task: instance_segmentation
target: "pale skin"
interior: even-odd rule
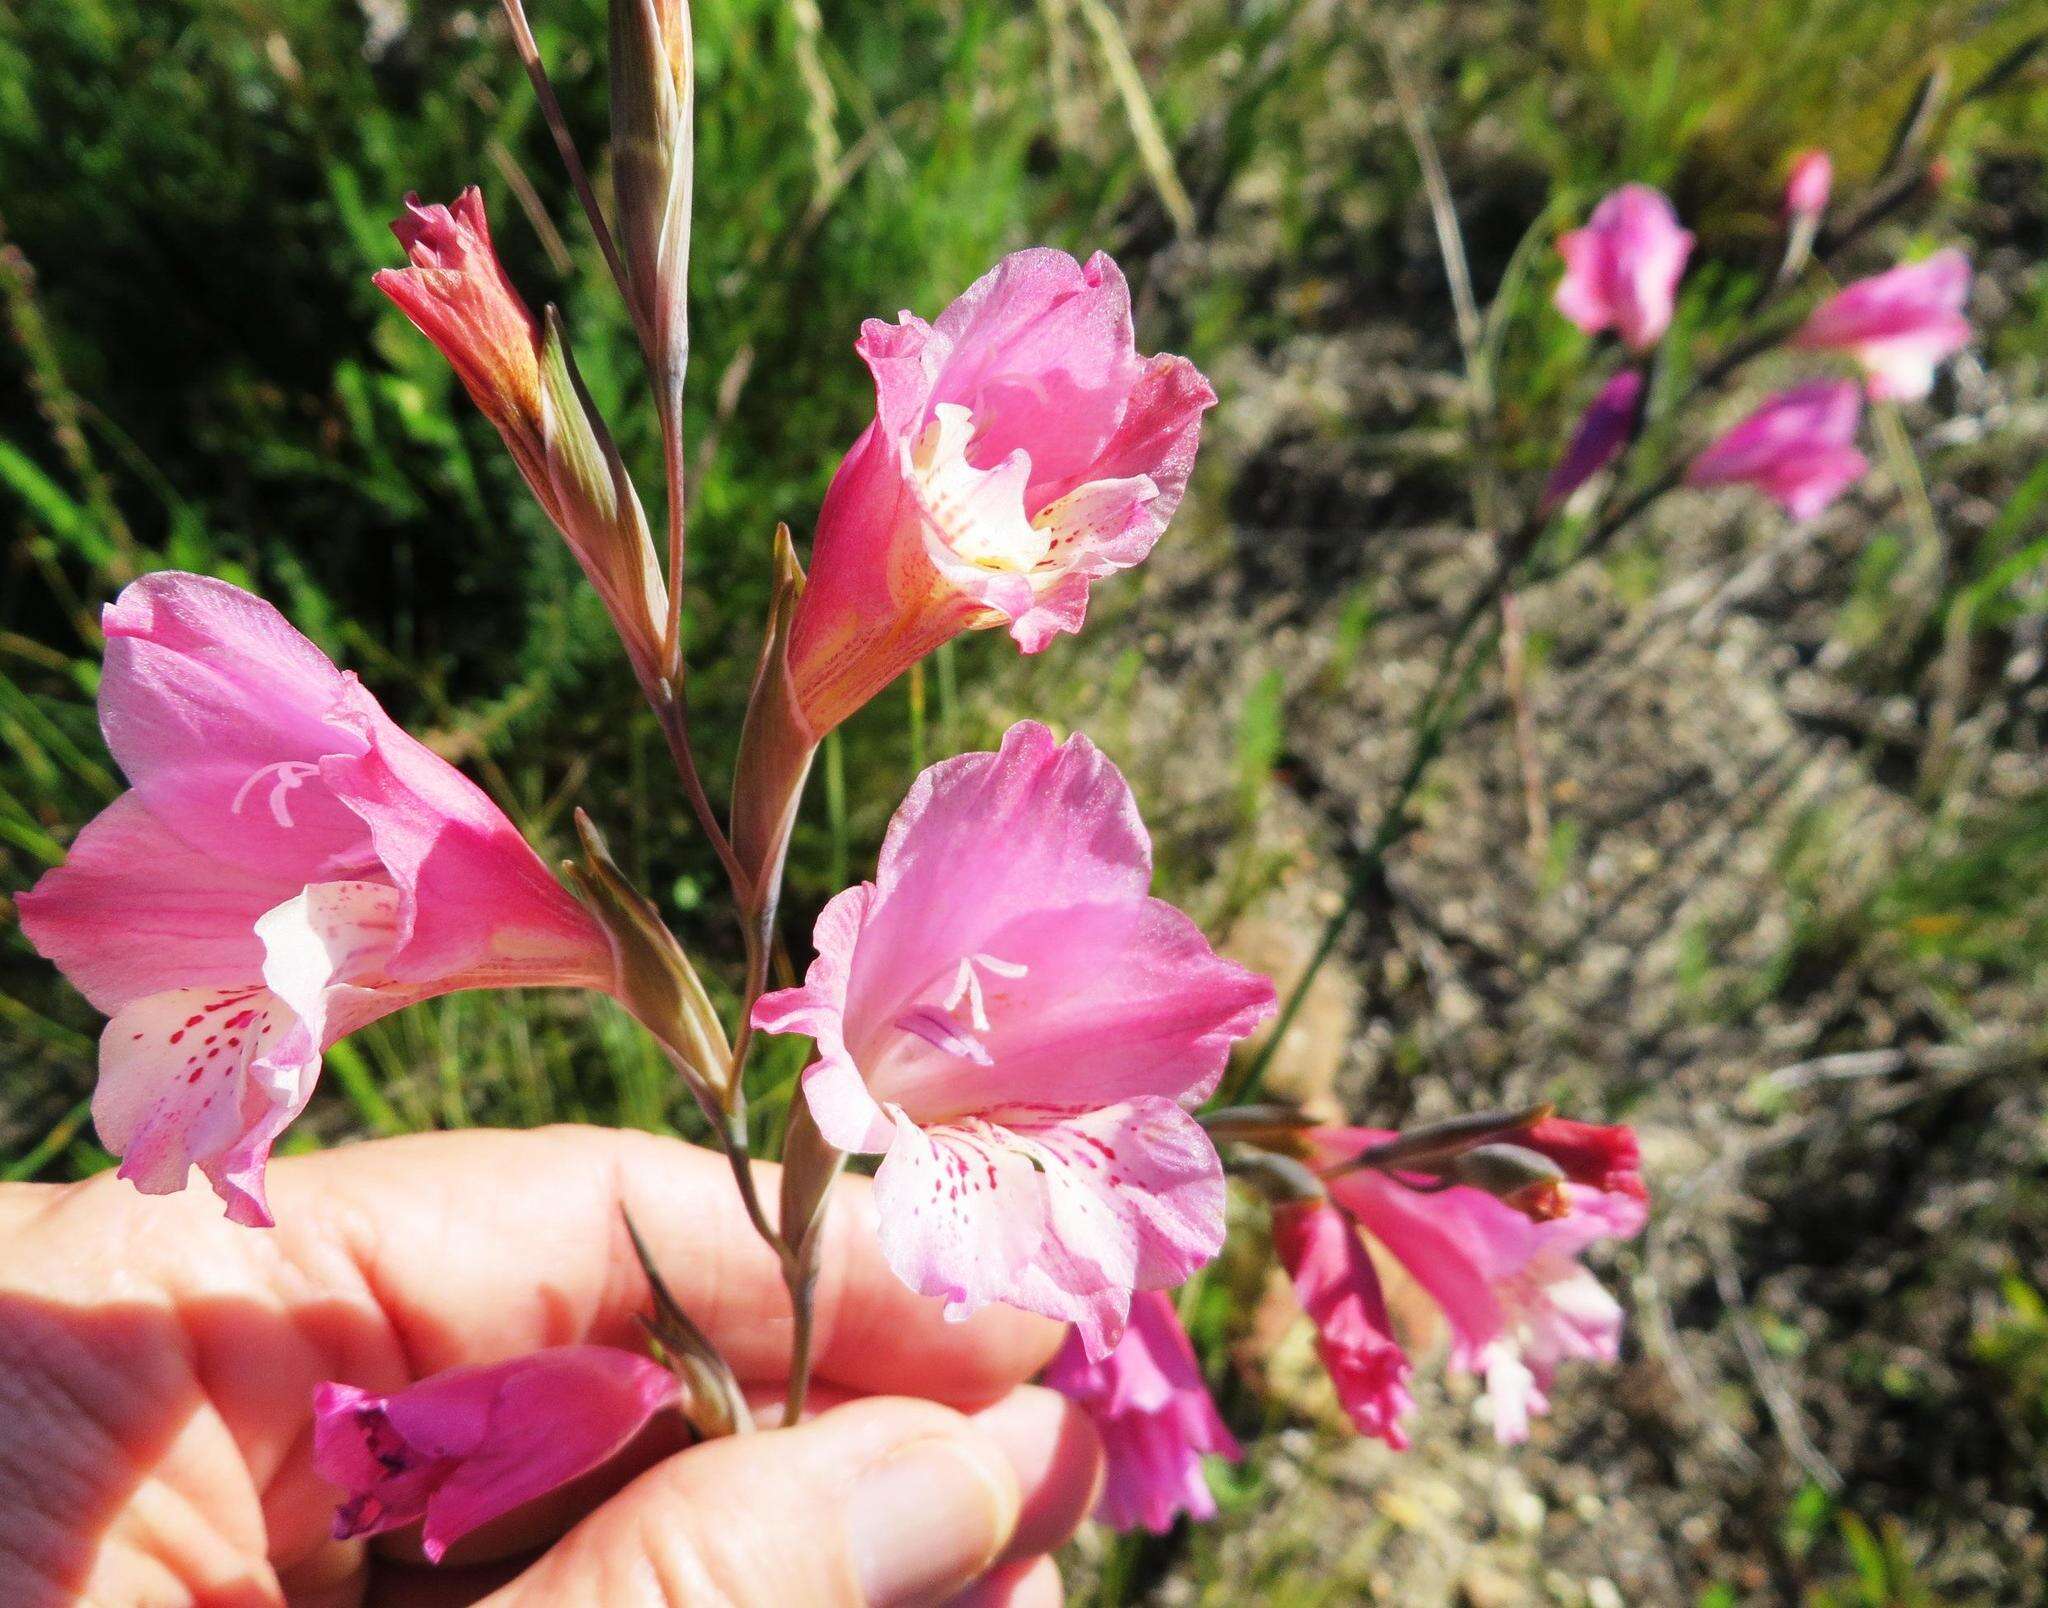
[[[1092,1506],[1102,1454],[1088,1421],[1056,1395],[1026,1384],[1060,1344],[1056,1325],[1002,1308],[950,1325],[881,1263],[865,1182],[847,1179],[837,1191],[818,1305],[816,1416],[802,1426],[693,1446],[673,1414],[658,1421],[615,1463],[465,1539],[438,1570],[422,1564],[416,1531],[338,1543],[328,1534],[336,1493],[310,1465],[310,1392],[326,1378],[385,1392],[442,1369],[580,1341],[632,1346],[647,1293],[619,1214],[632,1212],[671,1287],[764,1406],[779,1396],[790,1340],[786,1298],[774,1264],[747,1224],[723,1160],[669,1139],[563,1127],[529,1133],[463,1132],[365,1144],[275,1163],[269,1173],[274,1230],[235,1227],[203,1188],[151,1199],[109,1174],[78,1185],[0,1187],[0,1602],[27,1608],[48,1604],[415,1605],[488,1602],[496,1608],[949,1603],[1045,1608],[1062,1600],[1050,1554]]]

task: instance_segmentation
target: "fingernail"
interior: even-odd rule
[[[1014,1478],[992,1452],[985,1458],[971,1442],[956,1438],[932,1438],[901,1448],[865,1470],[851,1491],[848,1514],[852,1552],[860,1584],[870,1608],[897,1608],[938,1598],[964,1587],[992,1563],[1013,1530],[1019,1506]]]

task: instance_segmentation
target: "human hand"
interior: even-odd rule
[[[282,1161],[271,1172],[277,1229],[257,1232],[226,1223],[200,1191],[149,1201],[109,1175],[76,1185],[0,1188],[0,1602],[27,1608],[46,1603],[411,1604],[900,1604],[965,1599],[1032,1608],[1061,1600],[1049,1554],[1090,1509],[1101,1450],[1085,1417],[1053,1393],[1023,1385],[1059,1346],[1059,1327],[1004,1307],[949,1325],[881,1262],[865,1182],[849,1178],[835,1192],[818,1302],[816,1401],[828,1410],[801,1426],[685,1447],[682,1425],[665,1414],[613,1463],[465,1538],[438,1570],[421,1566],[417,1532],[338,1542],[329,1533],[336,1495],[311,1464],[311,1391],[328,1378],[386,1392],[438,1371],[579,1341],[631,1346],[648,1297],[620,1215],[630,1210],[670,1287],[763,1402],[778,1396],[789,1353],[789,1309],[775,1262],[747,1225],[723,1159],[676,1142],[631,1132],[559,1127],[530,1133],[467,1132],[385,1141]]]

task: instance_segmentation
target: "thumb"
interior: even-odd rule
[[[876,1397],[841,1407],[798,1427],[722,1439],[686,1451],[645,1474],[583,1521],[524,1575],[489,1600],[491,1608],[664,1608],[685,1603],[767,1608],[796,1603],[857,1608],[900,1608],[941,1601],[974,1581],[1002,1555],[1017,1528],[1022,1502],[1018,1477],[1001,1443],[971,1419],[930,1402]]]

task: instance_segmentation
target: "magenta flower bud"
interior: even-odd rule
[[[610,1460],[661,1410],[679,1404],[678,1382],[669,1371],[644,1356],[608,1347],[581,1345],[544,1350],[504,1362],[443,1372],[389,1395],[377,1395],[340,1383],[322,1383],[315,1392],[313,1462],[319,1474],[346,1492],[332,1525],[335,1539],[372,1535],[424,1521],[423,1550],[436,1563],[460,1537]]]
[[[1640,422],[1645,383],[1642,374],[1634,370],[1622,370],[1608,381],[1581,417],[1565,453],[1546,482],[1541,507],[1546,514],[1558,507],[1577,489],[1613,462],[1632,440]]]
[[[1218,1510],[1201,1468],[1204,1454],[1238,1461],[1243,1453],[1217,1411],[1169,1294],[1148,1290],[1133,1297],[1128,1326],[1112,1352],[1092,1363],[1078,1334],[1072,1333],[1043,1376],[1045,1384],[1072,1399],[1086,1411],[1102,1437],[1106,1460],[1105,1480],[1095,1516],[1121,1532],[1140,1526],[1158,1535],[1166,1532],[1180,1512],[1200,1521],[1213,1518]]]
[[[966,754],[926,769],[889,826],[874,880],[841,893],[820,912],[804,985],[763,996],[752,1016],[761,1031],[811,1035],[818,1057],[803,1075],[802,1092],[823,1139],[842,1150],[885,1156],[874,1180],[882,1253],[901,1279],[960,1319],[996,1301],[1075,1324],[1090,1360],[1107,1356],[1123,1330],[1133,1293],[1179,1285],[1223,1245],[1224,1178],[1215,1148],[1191,1112],[1215,1088],[1231,1046],[1275,1012],[1271,982],[1215,954],[1192,920],[1150,894],[1151,845],[1126,780],[1084,736],[1059,744],[1042,724],[1021,722],[1006,733],[999,752]]]
[[[1817,219],[1826,208],[1831,192],[1833,169],[1830,155],[1825,150],[1807,150],[1794,158],[1786,187],[1784,204],[1787,217],[1791,219]]]
[[[149,1194],[178,1191],[196,1164],[241,1224],[269,1225],[262,1178],[272,1143],[310,1099],[327,1046],[404,1005],[462,988],[544,985],[614,988],[613,957],[602,933],[481,789],[396,726],[354,676],[340,671],[270,605],[227,583],[195,575],[159,572],[132,583],[102,614],[107,646],[99,699],[103,733],[132,787],[81,832],[67,861],[17,900],[24,934],[110,1019],[101,1038],[93,1121],[123,1175]]]
[[[1378,1275],[1356,1229],[1345,1213],[1327,1202],[1301,1202],[1276,1206],[1273,1218],[1274,1250],[1292,1278],[1304,1311],[1316,1325],[1318,1352],[1331,1378],[1340,1401],[1360,1433],[1379,1437],[1399,1451],[1410,1443],[1402,1422],[1415,1406],[1407,1384],[1412,1367],[1393,1333]]]
[[[1748,484],[1780,504],[1797,521],[1818,515],[1868,470],[1868,459],[1852,445],[1860,421],[1861,397],[1854,381],[1811,381],[1777,394],[1713,442],[1687,467],[1686,484],[1696,487]]]
[[[1973,278],[1967,258],[1959,250],[1950,249],[1851,284],[1818,307],[1792,341],[1800,348],[1843,352],[1864,369],[1870,396],[1882,400],[1918,400],[1930,391],[1936,366],[1968,343],[1972,332],[1964,311]]]
[[[1137,354],[1126,282],[1112,260],[1099,253],[1083,265],[1061,251],[1040,248],[1008,255],[930,324],[906,311],[897,325],[869,320],[856,347],[876,379],[877,416],[839,467],[821,510],[806,590],[793,622],[789,658],[796,699],[813,742],[837,725],[916,660],[964,629],[1003,626],[1026,654],[1081,628],[1091,583],[1144,559],[1182,498],[1212,389],[1186,358]]]
[[[1613,328],[1633,351],[1645,351],[1661,338],[1673,318],[1676,290],[1696,237],[1680,226],[1670,201],[1654,188],[1634,183],[1615,190],[1597,206],[1586,226],[1563,235],[1557,243],[1567,269],[1554,295],[1554,305],[1568,319],[1589,334]]]
[[[409,257],[406,268],[378,270],[372,280],[447,357],[473,400],[499,430],[529,481],[544,481],[541,353],[543,333],[496,256],[480,190],[470,185],[449,205],[422,203],[416,195],[407,195],[404,214],[390,226]]]

